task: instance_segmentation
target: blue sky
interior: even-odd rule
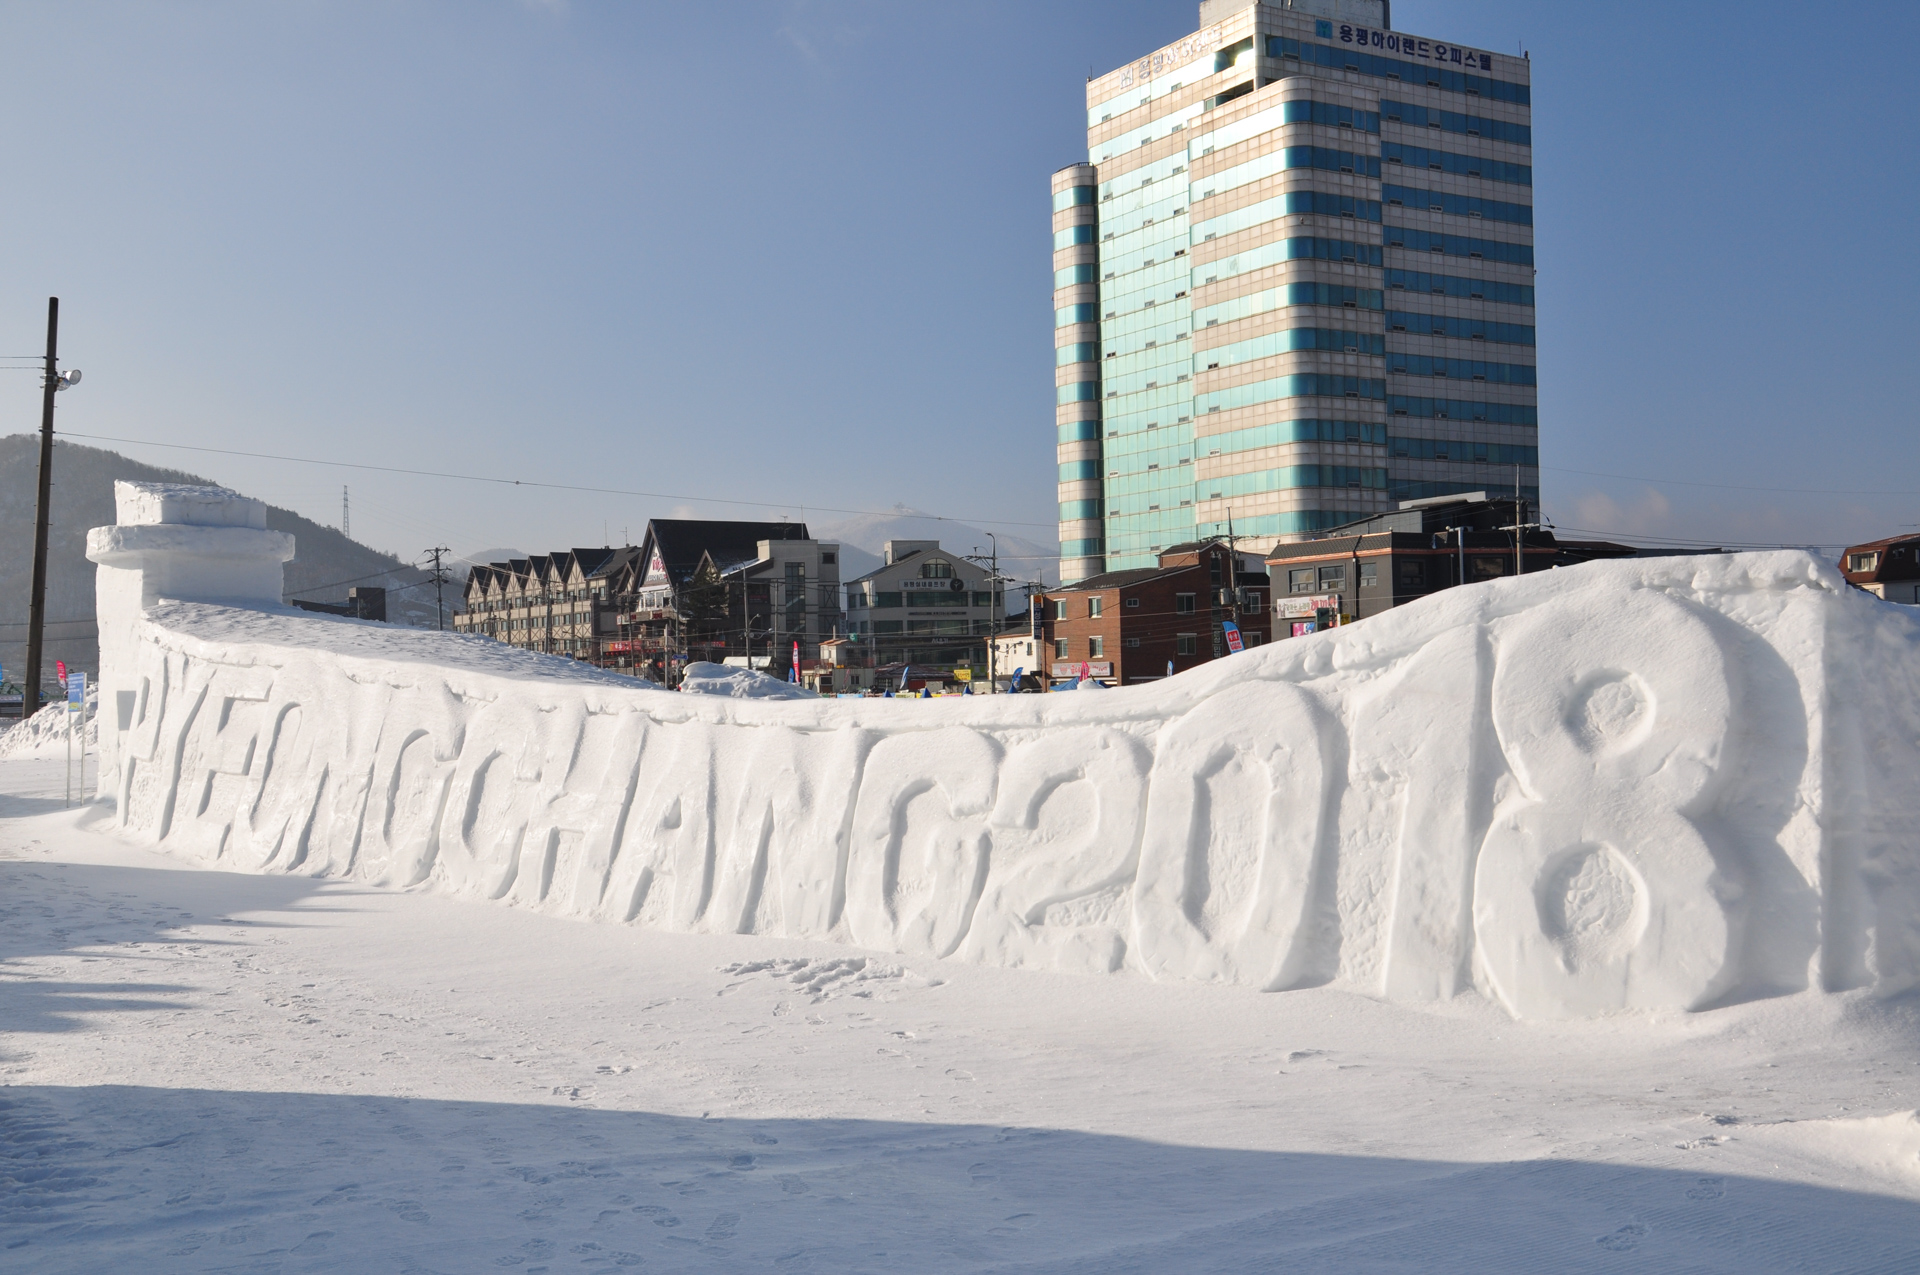
[[[11,4],[0,62],[6,251],[0,255],[0,355],[40,349],[46,295],[63,297],[63,353],[87,378],[62,400],[61,427],[78,433],[660,494],[618,496],[472,483],[118,444],[128,454],[203,472],[329,523],[351,484],[356,538],[410,556],[432,544],[539,549],[635,537],[648,515],[833,517],[903,504],[1046,540],[1054,514],[1048,174],[1084,154],[1083,80],[1193,30],[1194,5],[1173,0],[919,5],[852,0],[712,4],[468,3]],[[1547,511],[1564,528],[1733,543],[1843,543],[1920,524],[1911,350],[1920,334],[1914,61],[1920,18],[1894,4],[1525,5],[1514,0],[1398,0],[1395,26],[1483,48],[1530,51],[1534,62],[1543,465]],[[0,433],[35,428],[39,399],[29,375],[0,372]]]

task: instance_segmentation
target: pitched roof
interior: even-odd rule
[[[811,538],[805,523],[754,522],[719,520],[650,519],[643,547],[657,552],[672,584],[684,584],[699,567],[703,556],[710,553],[716,563],[735,563],[758,558],[758,542],[765,540],[805,540]]]
[[[1898,535],[1847,547],[1841,556],[1839,564],[1843,577],[1852,585],[1912,579],[1920,572],[1920,535]],[[1878,559],[1873,570],[1855,571],[1850,565],[1854,556],[1861,553],[1875,553]],[[1913,551],[1912,561],[1899,561],[1898,551],[1910,547]]]
[[[1843,553],[1849,554],[1872,551],[1897,546],[1903,546],[1909,541],[1920,542],[1920,535],[1908,534],[1894,536],[1860,544],[1848,546]]]
[[[1195,569],[1189,565],[1166,567],[1142,567],[1109,572],[1085,578],[1072,584],[1046,590],[1047,594],[1084,591],[1097,591],[1125,587],[1143,582],[1162,575],[1188,572]]]

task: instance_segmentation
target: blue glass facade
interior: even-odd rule
[[[1525,61],[1376,28],[1253,5],[1088,86],[1089,159],[1054,178],[1057,407],[1063,578],[1150,564],[1161,548],[1228,529],[1255,539],[1306,535],[1429,494],[1538,484],[1529,82]]]

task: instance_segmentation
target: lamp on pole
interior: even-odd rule
[[[43,382],[43,401],[32,576],[31,581],[27,659],[22,702],[22,721],[33,716],[39,709],[43,655],[54,407],[56,393],[80,382],[82,374],[77,369],[61,375],[57,368],[58,297],[49,298],[47,336]]]
[[[994,532],[987,531],[991,547],[985,563],[989,566],[989,630],[986,643],[987,693],[994,693],[996,685],[995,678],[995,640],[998,634],[1000,587],[1001,582],[997,567],[997,538]],[[964,555],[968,560],[979,563],[983,560],[976,547],[974,554]]]

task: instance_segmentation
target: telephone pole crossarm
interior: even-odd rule
[[[442,564],[442,558],[451,552],[446,546],[438,546],[424,552],[432,559],[431,577],[435,587],[436,601],[436,629],[444,632],[444,609],[442,589],[450,576]]]

